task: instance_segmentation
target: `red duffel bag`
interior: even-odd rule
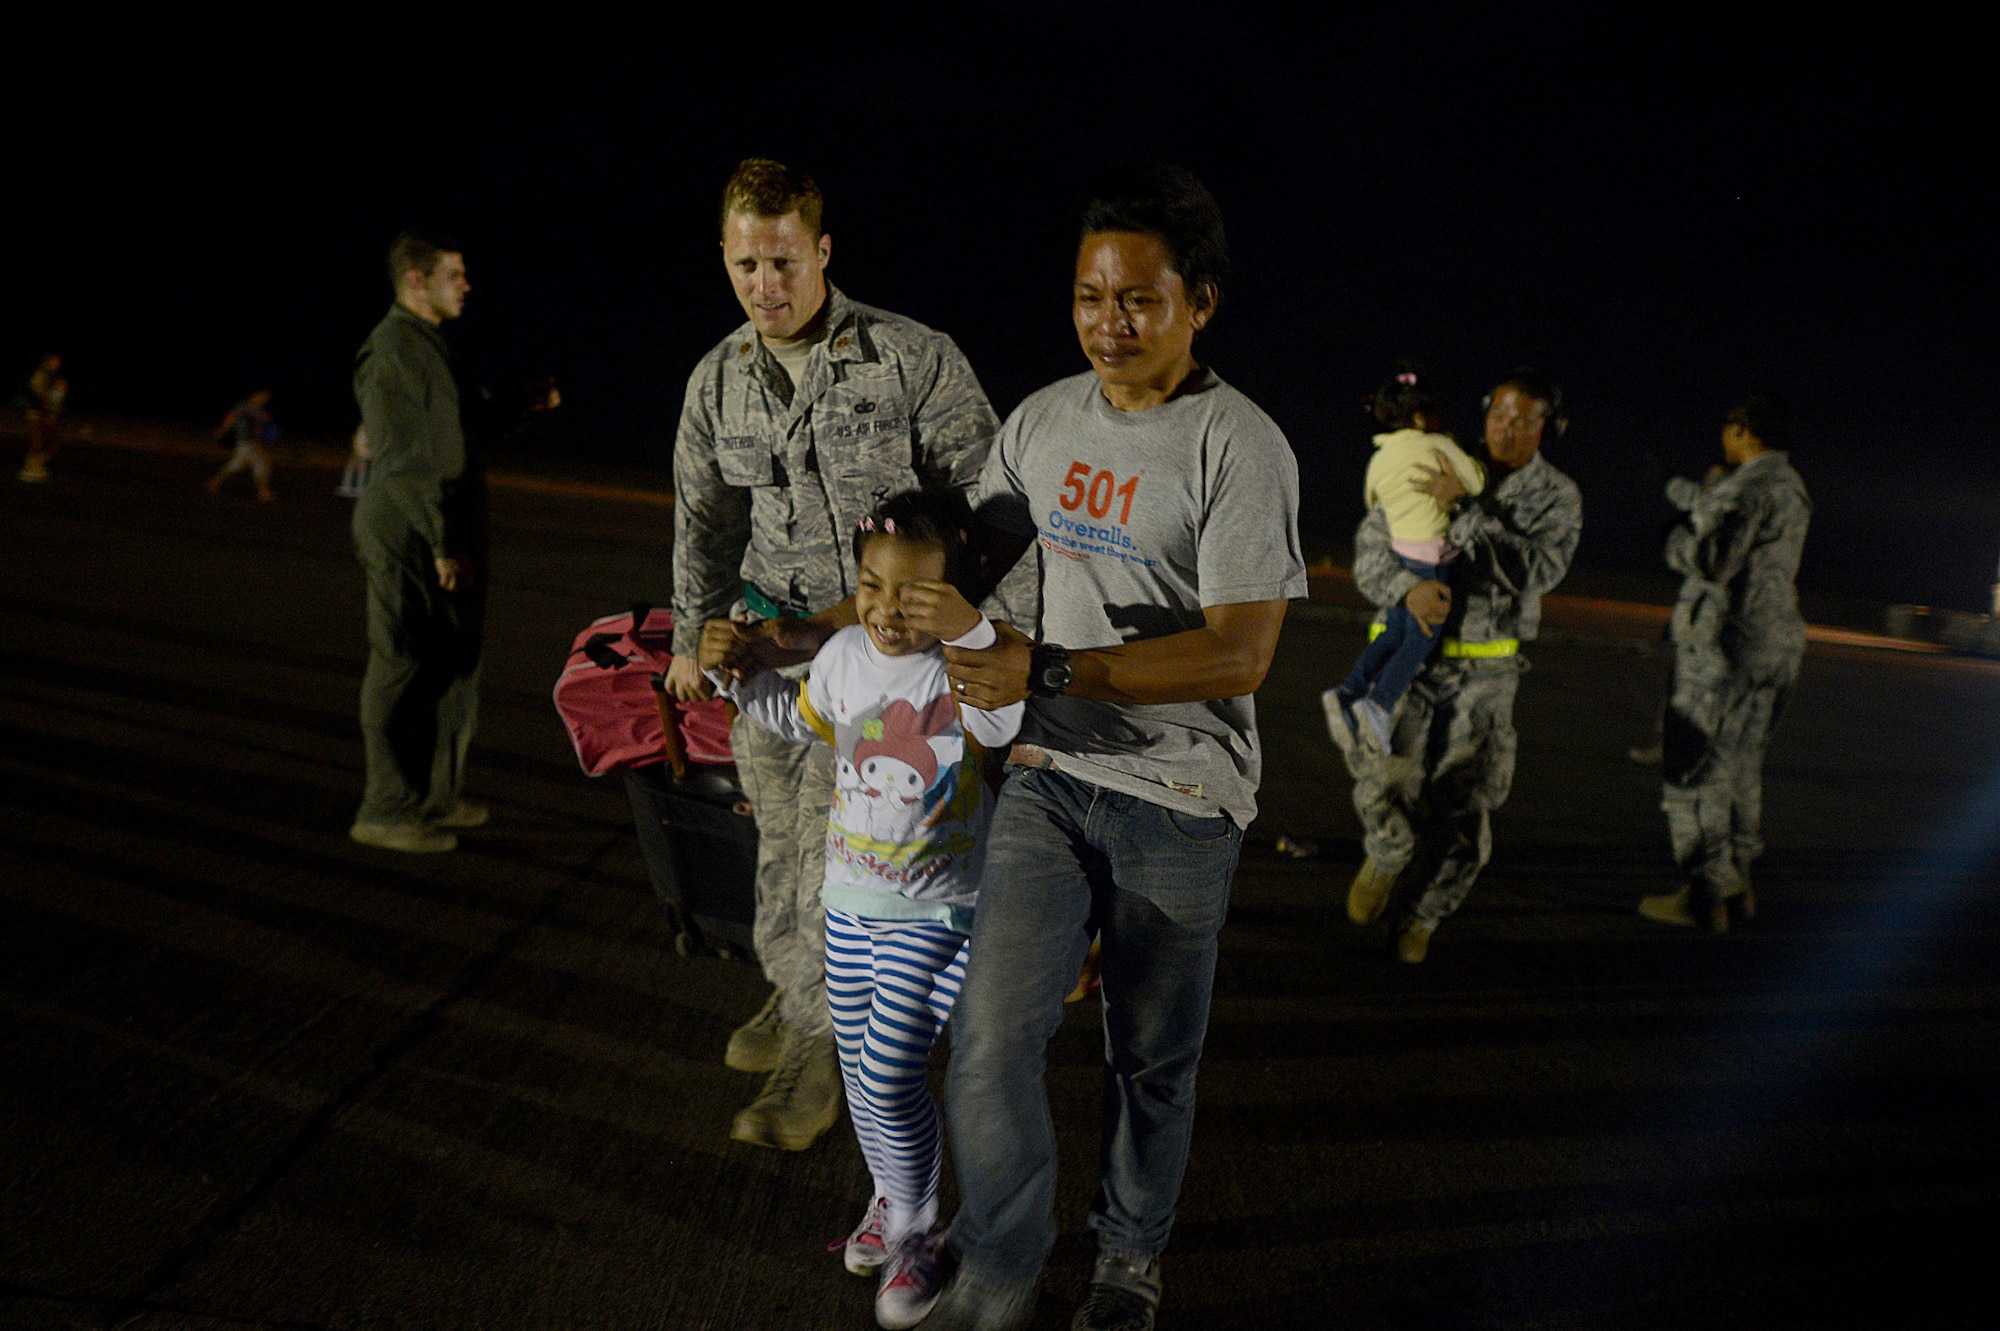
[[[568,661],[554,688],[554,700],[584,771],[593,777],[666,761],[679,772],[687,763],[731,765],[729,704],[720,699],[690,703],[673,700],[661,687],[672,659],[672,618],[669,611],[639,604],[627,612],[598,619],[576,636]]]

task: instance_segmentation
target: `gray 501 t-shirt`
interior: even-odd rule
[[[1146,412],[1121,412],[1105,401],[1094,372],[1059,381],[1026,399],[1005,422],[981,477],[981,513],[1000,527],[1037,537],[1043,551],[1042,611],[1036,637],[1077,650],[1109,646],[1201,628],[1206,606],[1303,597],[1308,586],[1297,533],[1298,473],[1290,447],[1273,420],[1211,371],[1199,370],[1177,398]],[[1058,768],[1083,780],[1189,813],[1229,815],[1240,827],[1254,819],[1261,761],[1252,696],[1179,704],[1130,705],[1066,697],[1031,699],[1020,739],[1048,750]]]

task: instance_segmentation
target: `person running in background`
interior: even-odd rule
[[[29,448],[16,479],[26,483],[42,483],[50,479],[46,464],[58,445],[59,423],[68,391],[68,381],[61,376],[62,357],[53,353],[43,357],[29,378],[27,419],[29,427]]]
[[[719,670],[709,676],[758,725],[793,743],[821,742],[834,749],[839,776],[824,827],[825,970],[840,1066],[855,1134],[873,1179],[873,1202],[844,1245],[847,1269],[861,1275],[880,1267],[875,1316],[883,1328],[910,1328],[925,1318],[939,1291],[938,1187],[942,1160],[940,1113],[925,1083],[931,1048],[944,1029],[962,981],[992,798],[985,786],[988,755],[1014,739],[1026,707],[1021,701],[992,711],[955,707],[942,646],[982,649],[997,641],[996,629],[953,585],[969,567],[970,509],[954,490],[898,493],[860,522],[852,541],[860,577],[854,607],[861,623],[838,631],[817,654],[803,684],[770,669],[733,684]],[[720,624],[703,636],[721,650],[702,664],[718,663],[735,636]]]
[[[1442,431],[1443,411],[1439,397],[1414,364],[1408,361],[1369,400],[1374,419],[1389,430],[1374,437],[1375,450],[1364,483],[1364,508],[1382,511],[1388,524],[1391,549],[1404,569],[1418,578],[1450,586],[1446,566],[1459,554],[1448,538],[1452,516],[1420,486],[1441,469],[1450,469],[1467,496],[1480,495],[1485,483],[1485,469]],[[1389,750],[1393,712],[1417,675],[1442,640],[1400,603],[1388,607],[1382,622],[1342,683],[1321,696],[1334,743],[1347,751],[1361,734],[1379,753]]]
[[[269,411],[273,391],[264,387],[256,391],[229,410],[212,436],[219,441],[233,431],[234,435],[234,451],[230,459],[206,484],[209,494],[217,494],[229,476],[246,468],[250,469],[259,502],[270,502],[276,497],[269,484],[270,462],[264,448],[267,432],[275,432],[275,423]]]
[[[1666,547],[1667,564],[1685,578],[1669,625],[1674,646],[1672,683],[1665,710],[1662,805],[1682,883],[1674,892],[1643,897],[1638,912],[1656,922],[1726,932],[1732,909],[1743,919],[1756,913],[1748,868],[1761,851],[1761,770],[1766,744],[1798,676],[1806,641],[1795,583],[1811,512],[1810,498],[1787,453],[1791,440],[1789,413],[1782,399],[1762,394],[1749,396],[1728,413],[1721,440],[1726,468],[1700,483],[1677,477],[1667,485],[1668,500],[1688,513],[1688,521],[1670,532]]]

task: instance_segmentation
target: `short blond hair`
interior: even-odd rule
[[[725,228],[731,212],[744,212],[756,217],[782,217],[796,210],[804,227],[816,239],[822,234],[823,196],[811,176],[772,159],[746,158],[738,164],[725,186],[722,196],[720,222]]]

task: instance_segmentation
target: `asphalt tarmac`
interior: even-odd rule
[[[451,856],[393,856],[345,839],[360,783],[361,586],[331,472],[280,470],[277,504],[203,494],[209,459],[69,447],[51,485],[0,487],[0,1323],[9,1328],[865,1328],[873,1289],[826,1251],[866,1207],[869,1183],[844,1125],[804,1154],[732,1144],[728,1123],[759,1083],[722,1067],[724,1039],[766,992],[744,963],[677,956],[641,864],[621,788],[580,775],[548,697],[571,637],[588,619],[666,591],[669,512],[597,495],[498,491],[491,644],[470,785],[497,817]],[[1267,779],[1225,930],[1192,1159],[1166,1268],[1160,1328],[1991,1325],[1987,1231],[2000,1201],[2000,666],[1819,644],[1770,756],[1758,921],[1716,940],[1647,924],[1633,904],[1670,883],[1655,772],[1625,756],[1646,734],[1660,658],[1645,616],[1575,606],[1533,651],[1520,696],[1521,766],[1487,875],[1420,967],[1403,966],[1341,910],[1359,833],[1315,700],[1361,644],[1360,617],[1337,606],[1296,606],[1260,702]],[[1100,1039],[1090,1003],[1076,1006],[1051,1048],[1048,1082],[1063,1144],[1059,1242],[1034,1325],[1063,1328],[1087,1278]],[[1317,858],[1278,856],[1279,832],[1319,841]]]

